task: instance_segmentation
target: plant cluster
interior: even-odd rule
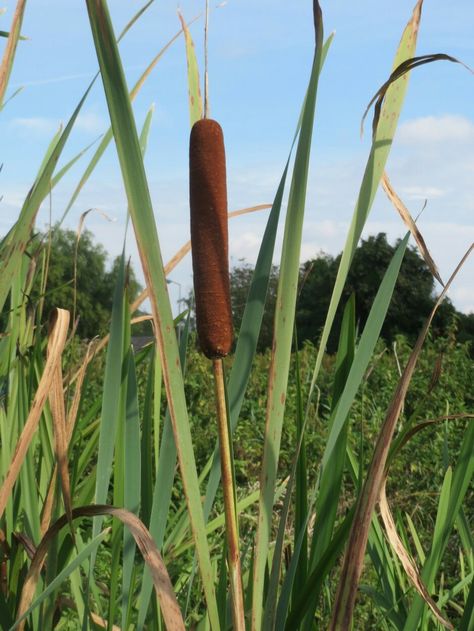
[[[108,333],[85,342],[74,325],[76,294],[71,311],[55,306],[45,326],[44,309],[50,281],[62,292],[59,262],[51,264],[49,239],[38,240],[33,231],[39,208],[76,159],[58,169],[68,138],[91,88],[87,90],[64,129],[54,137],[16,222],[0,244],[0,625],[2,629],[183,629],[313,630],[386,629],[409,631],[446,628],[470,631],[474,623],[473,491],[474,427],[469,390],[473,370],[467,346],[459,343],[449,325],[443,338],[431,326],[456,272],[407,340],[392,323],[403,315],[395,293],[404,260],[410,260],[409,237],[414,237],[431,272],[438,274],[413,220],[391,187],[390,194],[410,230],[393,250],[383,241],[383,272],[366,281],[376,294],[352,294],[351,268],[361,275],[356,249],[380,183],[388,188],[385,169],[408,85],[408,73],[421,64],[452,57],[440,55],[415,56],[423,2],[418,0],[403,32],[390,77],[376,95],[372,142],[352,221],[314,343],[298,344],[295,323],[301,276],[300,255],[318,83],[333,38],[324,39],[322,8],[314,1],[315,44],[313,62],[294,141],[272,205],[232,353],[222,360],[211,353],[216,377],[217,411],[209,363],[193,350],[189,318],[173,320],[166,277],[190,247],[186,246],[164,267],[143,160],[153,110],[138,134],[131,103],[164,51],[159,52],[129,93],[106,0],[85,0],[111,122],[71,198],[69,210],[112,138],[116,146],[130,213],[147,287],[138,297],[123,253],[116,265]],[[272,345],[262,354],[257,351],[285,189],[289,188],[272,326]],[[192,125],[206,114],[200,97],[198,67],[190,32],[183,18]],[[0,102],[4,104],[26,3],[18,0],[0,71]],[[144,319],[134,314],[146,297],[150,300],[154,341],[134,351],[131,333]],[[148,2],[131,21],[119,40],[149,7]],[[431,281],[424,268],[419,280],[429,288]],[[392,344],[380,340],[384,325]],[[221,485],[221,464],[228,468]],[[307,300],[305,310],[319,308]]]

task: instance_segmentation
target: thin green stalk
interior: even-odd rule
[[[235,631],[245,631],[244,603],[243,598],[238,529],[235,499],[235,485],[232,462],[230,436],[228,420],[223,368],[221,359],[215,359],[213,363],[213,367],[215,386],[215,394],[220,453],[223,497],[224,495],[225,521],[230,584],[231,588],[232,614]]]

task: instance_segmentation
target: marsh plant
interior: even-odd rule
[[[411,385],[419,373],[418,361],[434,315],[458,269],[445,285],[413,348],[399,344],[399,374],[393,363],[384,382],[376,368],[384,363],[379,337],[410,235],[436,277],[437,269],[409,212],[384,173],[412,72],[418,65],[454,58],[441,54],[415,56],[423,2],[418,0],[403,32],[387,80],[373,99],[372,143],[318,346],[295,353],[295,319],[308,174],[319,80],[333,37],[324,38],[322,7],[314,0],[314,57],[296,131],[269,214],[238,335],[232,348],[227,279],[225,172],[220,127],[205,117],[193,41],[185,20],[176,38],[184,38],[188,65],[189,108],[194,137],[191,141],[191,195],[197,312],[201,346],[213,362],[195,358],[186,314],[174,321],[167,289],[167,276],[191,248],[186,243],[168,264],[163,263],[143,159],[153,110],[138,132],[131,104],[168,45],[151,62],[130,91],[126,84],[118,42],[152,4],[144,5],[117,40],[105,0],[85,0],[100,71],[94,80],[102,83],[112,125],[100,141],[67,206],[68,213],[110,142],[116,147],[131,220],[147,288],[133,303],[129,302],[126,258],[123,254],[114,292],[109,335],[85,343],[76,333],[76,316],[58,304],[51,314],[43,314],[43,296],[48,288],[48,260],[55,238],[38,239],[34,228],[38,210],[77,159],[62,164],[63,151],[93,84],[87,89],[65,127],[53,138],[18,217],[0,244],[0,305],[3,327],[0,339],[0,623],[1,629],[211,629],[292,630],[369,628],[408,631],[448,628],[466,631],[474,629],[472,505],[467,501],[474,469],[474,425],[460,395],[433,417],[425,417],[426,401],[440,384],[442,367],[438,362],[422,397],[407,405]],[[362,331],[356,328],[354,296],[346,302],[339,331],[332,328],[356,247],[380,185],[385,189],[407,228],[385,273]],[[421,528],[406,510],[391,511],[391,475],[412,443],[438,426],[446,437],[455,425],[456,441],[444,440],[438,476],[432,476],[430,528]],[[263,360],[256,352],[280,221],[284,226],[271,350]],[[3,105],[19,42],[26,0],[18,1],[2,59],[0,97]],[[132,328],[148,317],[153,324],[154,342],[135,352],[131,344]],[[234,437],[252,422],[258,423],[255,441],[234,451]],[[371,405],[361,408],[373,371],[379,380]],[[325,351],[330,333],[339,340],[336,356]],[[134,314],[147,297],[152,316]],[[255,378],[268,375],[256,401]],[[29,299],[34,282],[41,287],[37,302]],[[370,420],[370,441],[365,441],[361,426]],[[241,473],[257,467],[257,480]],[[206,429],[196,429],[205,409]],[[196,138],[202,129],[216,137]],[[424,467],[421,460],[405,476]]]

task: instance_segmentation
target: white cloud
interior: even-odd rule
[[[51,135],[58,131],[61,122],[50,118],[42,117],[19,117],[12,120],[12,125],[15,127],[28,133],[33,133],[36,135]]]
[[[474,139],[474,122],[462,116],[449,114],[441,116],[430,116],[422,117],[407,121],[400,125],[397,135],[397,141],[410,145],[448,143],[471,143]]]
[[[258,255],[262,237],[254,232],[247,231],[236,235],[235,224],[230,226],[229,235],[229,245],[231,256],[231,263],[237,265],[239,264],[239,260],[244,259],[247,261],[255,262]]]
[[[474,313],[474,287],[472,286],[462,285],[455,288],[452,292],[452,298],[455,303],[463,304],[463,311],[467,313]]]
[[[12,88],[41,86],[75,80],[82,79],[90,79],[92,75],[89,73],[77,73],[79,74],[62,75],[55,77],[46,78],[42,79],[28,80],[12,84]]]
[[[51,136],[57,132],[65,124],[61,120],[48,117],[18,117],[11,120],[11,125],[25,133],[32,134],[39,136]],[[74,127],[76,129],[89,134],[97,134],[104,131],[107,127],[107,121],[101,116],[93,112],[86,112],[77,117]]]
[[[109,123],[101,116],[93,112],[87,112],[89,113],[80,114],[77,118],[75,124],[75,128],[88,133],[95,134],[105,131]]]
[[[421,200],[437,198],[443,197],[447,192],[447,190],[432,186],[405,186],[400,188],[400,192],[405,195],[406,195],[407,199],[416,200]]]

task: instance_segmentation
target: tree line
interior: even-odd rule
[[[435,282],[430,270],[415,248],[409,247],[406,252],[381,334],[387,343],[392,343],[398,334],[402,334],[413,344],[436,301]],[[332,334],[328,343],[328,352],[335,352],[344,305],[353,293],[355,297],[357,322],[359,331],[364,327],[377,291],[387,268],[399,243],[389,244],[385,232],[364,239],[356,250],[337,312]],[[296,311],[296,328],[299,344],[308,339],[316,344],[323,328],[338,270],[341,255],[322,254],[303,263],[300,270],[300,283]],[[474,341],[474,314],[464,314],[457,311],[448,297],[439,308],[432,325],[432,335],[444,335],[455,329],[458,342]],[[236,328],[238,332],[253,271],[251,266],[245,264],[231,270],[231,290]],[[259,351],[272,346],[273,316],[276,300],[278,277],[278,268],[274,267],[271,273],[267,303],[259,343]]]
[[[33,242],[48,250],[48,277],[45,290],[41,295],[39,278],[34,284],[29,298],[33,305],[42,300],[45,317],[54,306],[61,306],[75,312],[78,317],[77,332],[80,337],[89,338],[106,333],[109,325],[114,287],[117,279],[119,259],[115,259],[110,270],[107,265],[107,251],[99,244],[95,243],[91,231],[84,230],[78,244],[75,231],[55,228],[48,247],[49,235],[38,233]],[[409,247],[406,252],[381,335],[390,344],[399,333],[413,343],[436,300],[435,283],[430,270],[414,248]],[[337,313],[333,334],[328,341],[328,352],[334,352],[344,304],[351,295],[355,293],[356,313],[359,330],[364,326],[377,290],[398,244],[390,245],[384,232],[362,241],[355,254]],[[301,265],[296,317],[297,338],[300,344],[307,340],[317,343],[324,323],[341,256],[322,254]],[[447,298],[440,307],[432,326],[432,335],[445,334],[454,329],[459,342],[471,341],[471,352],[474,346],[474,314],[464,314],[457,311]],[[242,262],[231,270],[230,278],[232,305],[236,337],[239,330],[253,273],[252,265]],[[257,350],[262,351],[271,346],[279,269],[275,265],[271,270],[266,305]],[[128,294],[131,301],[142,289],[130,264],[127,273]],[[183,307],[192,309],[193,300],[191,292],[183,301]],[[146,326],[140,330],[134,329],[135,334],[145,334]]]

